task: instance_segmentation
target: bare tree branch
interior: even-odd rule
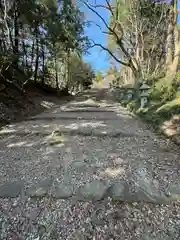
[[[108,52],[110,56],[111,56],[119,63],[126,66],[130,67],[130,66],[129,62],[126,62],[122,61],[115,56],[109,49],[101,44],[97,43],[96,43],[92,40],[91,40],[93,43],[94,44],[90,46],[90,48],[97,47],[95,46],[101,47],[104,51]]]
[[[114,15],[113,8],[111,6],[108,0],[106,0],[106,2],[110,11],[112,15],[113,17]]]
[[[92,23],[98,27],[102,32],[103,33],[109,35],[113,35],[113,34],[106,31],[102,31],[102,27],[98,24],[93,21],[88,21],[88,23]]]
[[[116,43],[118,44],[122,51],[128,59],[129,61],[130,62],[126,63],[118,59],[114,54],[112,56],[112,52],[109,52],[109,49],[106,48],[102,46],[104,50],[108,52],[115,60],[124,65],[133,68],[134,71],[135,69],[135,67],[131,58],[130,54],[126,50],[123,44],[122,39],[123,33],[123,29],[120,23],[119,22],[119,27],[121,32],[121,36],[117,36],[119,35],[117,34],[115,28],[112,29],[101,15],[94,9],[96,7],[94,6],[89,4],[83,0],[84,5],[94,13],[101,19],[108,31],[109,36],[110,35],[113,35],[116,39]],[[112,9],[109,9],[108,7],[108,9],[112,15]],[[115,58],[113,57],[114,55],[115,57]]]
[[[95,10],[94,11],[95,6],[91,5],[84,1],[83,0],[84,5],[99,17],[102,21],[108,30],[109,28],[109,27],[107,23],[101,15]]]

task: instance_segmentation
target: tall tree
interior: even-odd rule
[[[106,5],[91,5],[85,2],[84,4],[101,19],[107,29],[109,43],[107,47],[95,42],[94,42],[92,46],[99,46],[106,51],[119,63],[131,69],[136,79],[142,78],[145,74],[152,74],[162,67],[165,59],[164,54],[164,44],[167,35],[168,23],[167,16],[169,9],[169,4],[158,4],[154,1],[148,0],[130,0],[126,1],[120,0],[106,0]],[[110,23],[107,22],[99,13],[97,8],[105,8],[110,14]]]

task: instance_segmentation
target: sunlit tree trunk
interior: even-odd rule
[[[172,1],[172,7],[170,11],[170,19],[168,33],[171,33],[171,39],[168,35],[167,40],[167,46],[169,46],[168,50],[167,48],[166,63],[167,71],[166,76],[169,77],[170,80],[173,80],[177,71],[178,66],[180,58],[180,40],[179,31],[177,25],[177,0],[173,0],[175,1]]]

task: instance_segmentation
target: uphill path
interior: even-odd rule
[[[100,240],[120,239],[124,240],[135,239],[145,240],[152,239],[158,240],[163,239],[180,239],[180,179],[180,156],[178,148],[155,134],[136,117],[113,99],[108,89],[91,89],[80,94],[72,101],[60,106],[56,106],[36,116],[31,117],[24,121],[6,126],[0,129],[0,239],[36,240],[61,239],[83,240],[87,239]]]

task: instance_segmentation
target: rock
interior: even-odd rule
[[[123,201],[125,200],[124,196],[125,192],[125,183],[120,181],[121,182],[116,182],[110,187],[108,191],[108,195],[114,200],[118,200]]]
[[[14,198],[19,196],[23,190],[24,188],[24,186],[22,182],[9,182],[2,184],[0,187],[0,197],[3,198]]]
[[[53,146],[63,144],[61,143],[64,141],[60,140],[55,139],[57,140],[52,140],[49,142],[50,146]]]
[[[95,226],[104,226],[105,224],[104,220],[102,219],[100,219],[96,216],[92,216],[91,220],[91,224]]]
[[[167,190],[168,194],[170,199],[175,200],[180,200],[180,183],[174,183],[176,184],[171,184]]]
[[[124,137],[132,137],[137,136],[139,135],[135,132],[130,132],[119,130],[121,131],[116,130],[114,131],[112,131],[107,134],[109,137],[115,137],[113,138]]]
[[[87,163],[86,163],[83,161],[75,161],[71,163],[69,167],[79,173],[84,172],[85,172],[87,167]]]
[[[48,193],[50,186],[51,188],[52,182],[52,178],[47,178],[49,179],[46,179],[37,184],[36,184],[28,189],[27,194],[28,196],[33,197],[43,197]]]
[[[169,202],[169,200],[165,195],[165,194],[158,189],[157,186],[154,185],[152,180],[145,177],[137,179],[133,182],[126,182],[122,181],[116,182],[112,185],[108,191],[109,192],[109,196],[114,200],[129,202],[133,203],[134,202],[140,202],[140,201],[153,203],[158,204],[164,204]]]
[[[84,236],[84,233],[79,231],[75,232],[74,232],[71,239],[74,240],[87,240],[86,236]]]
[[[65,137],[64,136],[59,130],[55,130],[51,135],[52,135],[50,138],[49,144],[52,146],[61,144],[65,141]]]
[[[172,140],[178,145],[180,145],[180,134],[179,133],[177,134],[176,135],[172,137]]]
[[[144,182],[142,185],[142,183],[137,186],[136,187],[136,191],[133,196],[135,201],[141,201],[148,202],[156,204],[167,204],[169,201],[170,200],[166,197],[164,193],[157,189],[156,188],[152,183],[148,182]]]
[[[163,192],[159,190],[158,185],[159,185],[158,182],[155,184],[152,178],[148,173],[145,167],[139,167],[134,171],[133,175],[135,182],[134,181],[135,188],[134,197],[136,201],[142,201],[149,202],[157,204],[164,204],[169,202],[169,200]]]
[[[38,233],[41,237],[45,234],[47,230],[45,225],[41,224],[39,225],[38,226]]]
[[[87,183],[79,189],[78,194],[77,192],[78,196],[77,197],[81,200],[92,200],[97,201],[103,199],[109,186],[105,184],[101,181],[95,180],[92,181]]]
[[[116,220],[121,220],[126,218],[127,220],[129,216],[129,212],[121,209],[120,210],[116,209],[118,210],[114,210],[111,214],[111,217]]]
[[[58,199],[64,199],[69,198],[73,195],[73,191],[72,187],[67,185],[61,184],[58,186],[56,186],[54,191],[53,196],[54,197]]]

